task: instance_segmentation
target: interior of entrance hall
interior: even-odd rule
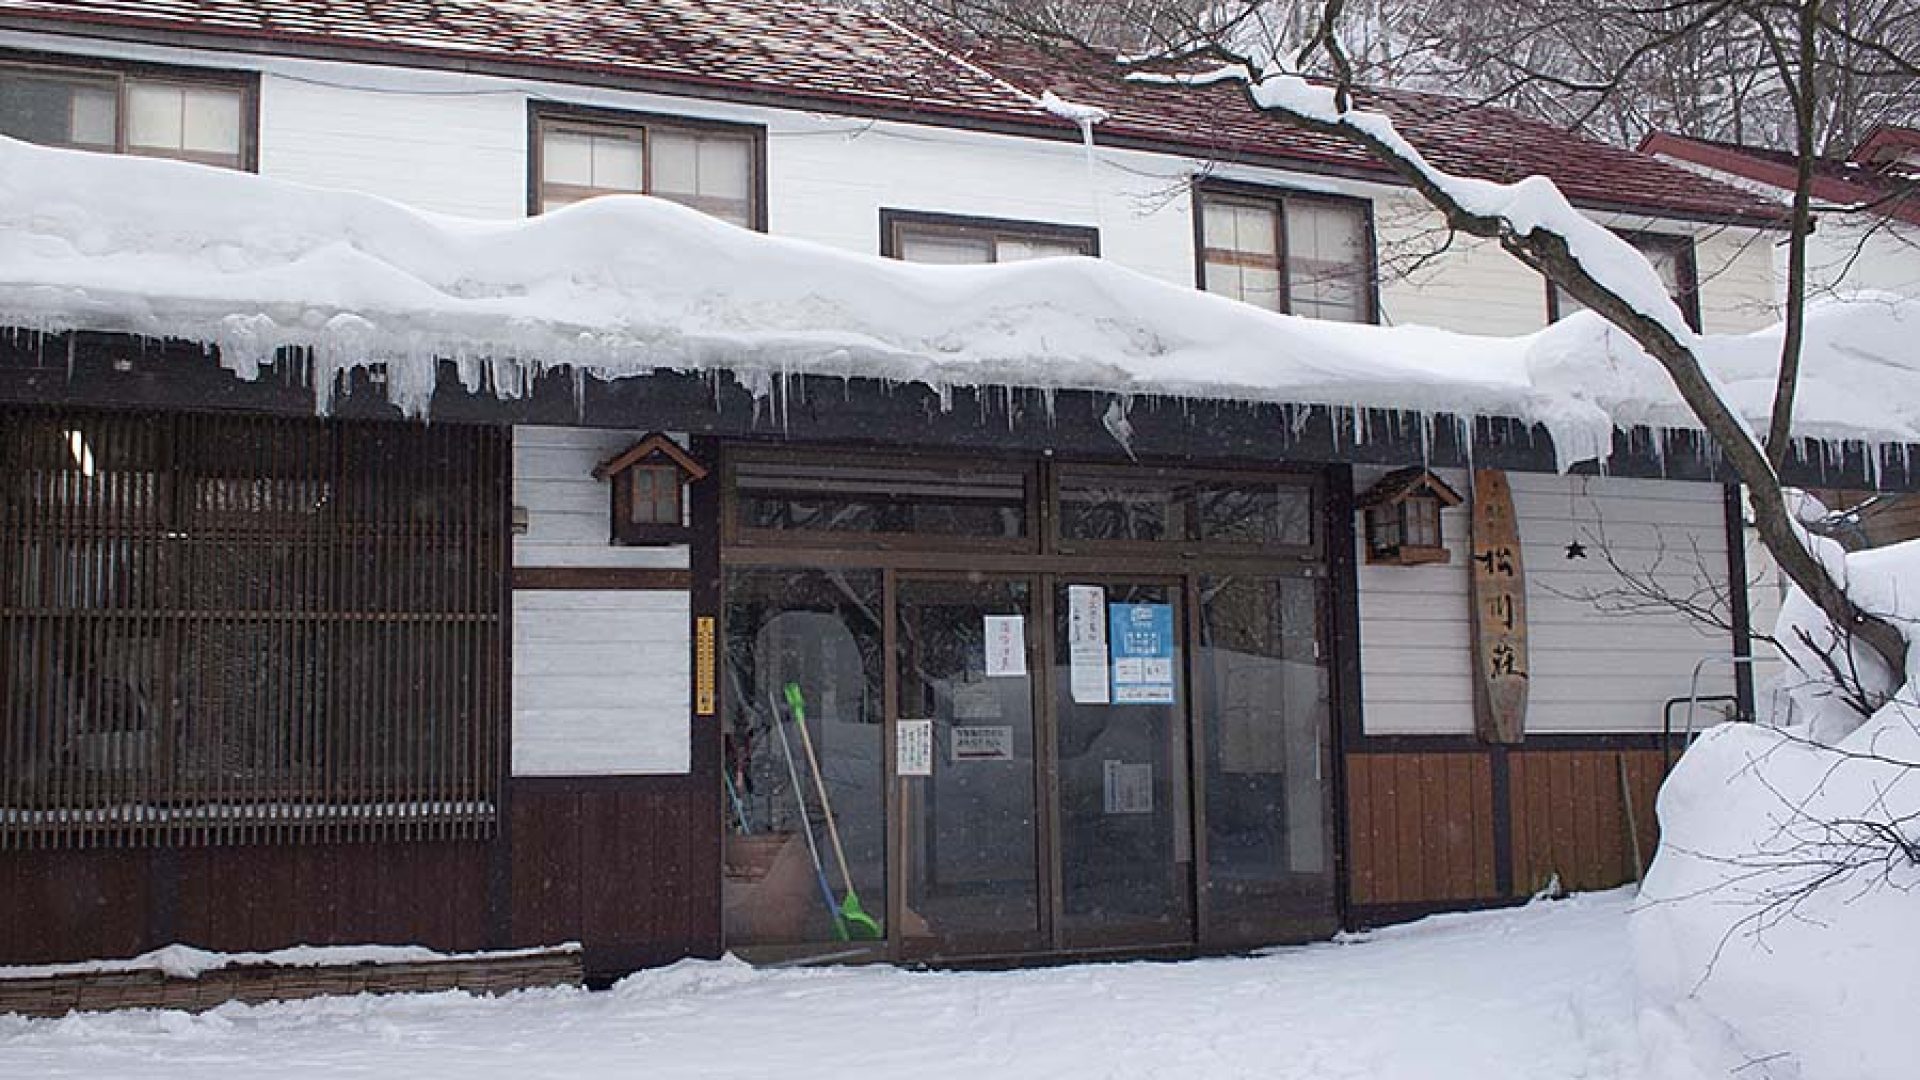
[[[1076,465],[1046,459],[894,460],[741,448],[726,454],[723,491],[725,919],[727,946],[752,956],[877,956],[925,959],[1240,946],[1325,936],[1336,927],[1332,799],[1334,705],[1325,632],[1328,597],[1323,482],[1319,474]]]

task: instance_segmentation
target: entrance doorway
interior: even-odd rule
[[[725,569],[727,857],[725,889],[727,945],[750,956],[921,959],[1227,949],[1328,936],[1337,926],[1331,796],[1332,726],[1323,616],[1327,603],[1315,475],[1088,469],[1044,463],[911,461],[899,467],[743,451],[727,461]],[[841,915],[849,890],[877,920],[865,937]],[[806,704],[804,724],[784,702],[790,685]]]

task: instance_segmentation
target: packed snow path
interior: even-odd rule
[[[1083,966],[1001,973],[913,973],[878,967],[761,971],[736,962],[691,962],[630,978],[608,992],[533,991],[494,1000],[455,994],[337,999],[250,1007],[230,1005],[199,1017],[178,1013],[97,1014],[36,1021],[0,1016],[0,1077],[277,1078],[391,1077],[412,1080],[639,1077],[874,1078],[1252,1077],[1309,1080],[1604,1080],[1639,1076],[1626,925],[1631,896],[1623,891],[1497,913],[1442,917],[1349,942],[1290,949],[1257,958]]]

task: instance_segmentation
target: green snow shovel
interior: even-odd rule
[[[812,772],[829,837],[847,891],[839,909],[840,916],[853,938],[864,940],[879,940],[885,936],[880,924],[864,911],[856,893],[816,754],[806,724],[804,699],[798,683],[787,683],[784,690],[786,700],[800,734],[804,752]]]

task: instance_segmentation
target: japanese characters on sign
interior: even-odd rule
[[[1113,694],[1115,704],[1172,704],[1175,700],[1174,662],[1174,634],[1171,604],[1109,604]]]
[[[1472,522],[1471,593],[1473,607],[1476,720],[1480,737],[1490,742],[1517,743],[1523,738],[1529,681],[1526,615],[1526,591],[1520,539],[1506,474],[1497,470],[1475,470]]]

